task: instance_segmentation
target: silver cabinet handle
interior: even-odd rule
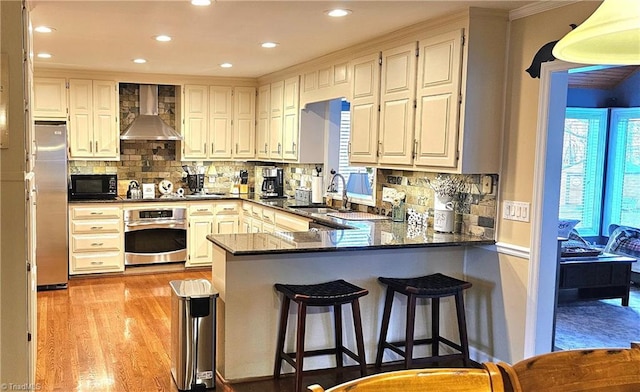
[[[105,244],[103,243],[92,243],[91,246],[102,246]]]
[[[206,208],[198,208],[197,211],[200,212],[205,212],[209,210]]]
[[[100,230],[104,228],[101,226],[93,226],[89,229],[92,230]]]
[[[205,142],[204,147],[204,153],[206,156],[207,152],[207,145]]]
[[[293,154],[296,154],[296,144],[294,141],[292,145]]]
[[[413,157],[414,161],[417,157],[418,141],[417,139],[414,139],[414,144]]]
[[[104,213],[102,212],[101,212],[97,211],[99,212],[94,211],[94,212],[89,213],[92,215],[101,215]]]
[[[99,151],[98,147],[98,143],[96,140],[95,144],[96,148],[95,147],[96,153]]]
[[[279,154],[281,154],[281,143],[278,143],[278,147],[277,152]]]
[[[91,263],[89,264],[94,265],[101,265],[105,263],[102,261],[91,261]]]
[[[214,143],[211,143],[211,154],[213,154],[215,150],[214,145],[215,147]]]
[[[266,153],[268,150],[268,145],[269,144],[265,143],[265,147],[264,152]]]
[[[237,155],[238,151],[238,143],[236,143],[235,148],[235,152]]]

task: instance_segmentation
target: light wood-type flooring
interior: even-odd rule
[[[67,290],[38,291],[38,354],[36,379],[40,391],[89,391],[94,392],[177,391],[170,372],[171,316],[170,304],[171,292],[169,282],[173,280],[205,278],[210,279],[211,273],[209,269],[197,271],[162,273],[70,279]],[[216,392],[293,392],[293,379],[289,375],[276,380],[268,380],[226,385],[216,382]],[[305,384],[318,383],[327,387],[358,377],[360,372],[348,370],[341,379],[334,374],[321,371],[313,372],[304,378]],[[398,369],[396,365],[382,367],[384,371]],[[370,368],[369,373],[375,373],[376,369]]]

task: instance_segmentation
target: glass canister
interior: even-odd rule
[[[406,204],[402,201],[397,204],[392,206],[392,221],[395,222],[404,222],[406,217]]]

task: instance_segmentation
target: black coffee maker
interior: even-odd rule
[[[263,180],[261,190],[261,198],[280,198],[284,196],[284,190],[283,169],[281,168],[271,167],[269,168],[264,168],[262,171]]]
[[[187,185],[190,190],[192,194],[197,194],[202,193],[204,185],[204,174],[187,174]]]

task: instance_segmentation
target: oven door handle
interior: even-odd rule
[[[173,229],[186,229],[186,225],[184,220],[175,221],[171,220],[170,221],[166,221],[148,222],[150,223],[143,222],[125,223],[125,231],[133,231],[140,230],[164,228]]]

